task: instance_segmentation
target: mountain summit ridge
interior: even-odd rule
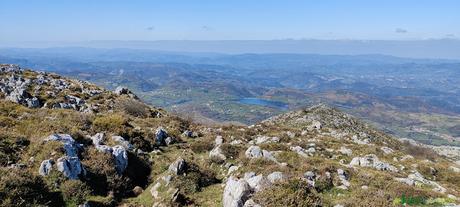
[[[403,205],[402,196],[421,197],[424,205],[452,206],[459,203],[460,191],[460,166],[448,158],[439,155],[429,149],[398,140],[336,109],[323,105],[319,105],[282,114],[250,126],[233,126],[211,127],[198,124],[143,103],[126,88],[121,87],[112,92],[86,82],[65,78],[54,74],[22,69],[15,65],[0,65],[0,206],[77,206],[222,206],[226,207],[273,206],[375,206]]]

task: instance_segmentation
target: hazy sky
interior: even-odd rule
[[[31,41],[76,41],[99,40],[252,40],[299,38],[328,39],[403,39],[460,38],[460,0],[298,0],[166,0],[162,1],[118,0],[0,0],[0,42]]]

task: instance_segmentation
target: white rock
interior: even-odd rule
[[[251,146],[246,150],[245,154],[247,158],[262,158],[263,156],[262,150],[261,150],[259,146]]]
[[[123,137],[119,136],[112,136],[112,140],[113,140],[122,146],[126,149],[129,150],[133,149],[133,145],[131,144],[126,140]]]
[[[246,201],[243,207],[262,207],[262,206],[256,203],[251,199],[250,199]]]
[[[250,187],[256,192],[258,192],[262,190],[271,184],[269,182],[261,173],[260,175],[254,176],[246,180]]]
[[[85,171],[78,157],[72,157],[64,156],[66,157],[62,157],[57,160],[57,170],[63,173],[64,176],[70,179],[78,179],[80,174],[81,175],[85,175]]]
[[[124,172],[128,165],[128,156],[127,152],[125,148],[119,145],[112,147],[112,155],[114,156],[115,160],[115,168],[118,174],[122,174]]]
[[[168,170],[176,175],[181,175],[185,173],[187,169],[187,164],[183,158],[179,158],[169,166]]]
[[[54,161],[50,159],[46,160],[44,160],[41,164],[39,168],[39,174],[43,176],[47,176],[51,172],[53,164],[54,164]]]
[[[352,154],[352,150],[342,146],[338,151],[342,154],[349,156],[353,155]]]
[[[216,147],[209,152],[209,157],[212,158],[217,159],[223,161],[227,159],[225,155],[223,153],[220,147],[221,146],[218,146]]]
[[[455,166],[450,166],[449,169],[450,170],[456,173],[460,173],[460,168],[454,167]]]
[[[227,174],[229,175],[238,170],[240,168],[237,166],[232,166],[228,169],[228,173]]]
[[[240,179],[238,179],[232,176],[227,180],[224,190],[223,197],[223,207],[242,207],[250,195],[250,187],[246,180]]]
[[[385,154],[390,154],[394,152],[394,150],[388,147],[382,147],[380,148],[384,153]]]
[[[47,141],[58,141],[62,143],[63,143],[63,147],[65,151],[65,154],[70,157],[76,157],[77,155],[78,149],[77,144],[76,144],[74,139],[68,134],[54,134],[49,136],[44,140]]]
[[[97,146],[98,145],[102,145],[104,142],[104,133],[98,133],[92,136],[91,137],[91,138],[93,145]]]
[[[277,172],[273,172],[267,176],[267,179],[272,183],[278,182],[279,181],[283,181],[281,180],[285,179],[283,173],[278,171]]]
[[[215,142],[215,147],[222,145],[224,140],[223,141],[223,137],[219,135],[219,136],[216,137]]]

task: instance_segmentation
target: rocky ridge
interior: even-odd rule
[[[64,78],[54,74],[24,70],[14,65],[0,65],[0,127],[2,134],[1,156],[6,156],[1,166],[0,187],[3,192],[20,192],[19,197],[14,194],[0,194],[2,205],[19,205],[26,206],[37,204],[56,206],[68,205],[103,206],[222,206],[226,207],[275,206],[385,206],[401,203],[401,195],[407,195],[423,198],[426,205],[452,206],[459,203],[460,189],[460,165],[424,147],[398,140],[369,126],[353,117],[324,105],[320,105],[280,115],[250,126],[236,126],[208,127],[192,123],[156,108],[144,105],[128,89],[121,87],[112,92],[85,82]],[[31,200],[21,200],[26,194],[37,191],[36,183],[47,187]],[[34,182],[17,182],[22,176],[12,176],[12,173],[32,177]],[[52,199],[53,192],[58,192],[60,199]]]

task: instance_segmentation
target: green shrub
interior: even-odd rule
[[[9,164],[10,163],[16,163],[20,158],[20,154],[23,149],[29,145],[29,141],[27,139],[21,138],[17,138],[9,137],[6,135],[0,135],[0,166],[5,166]]]
[[[207,152],[213,149],[213,144],[212,146],[211,142],[204,140],[197,140],[190,144],[190,146],[191,150],[196,153],[202,153]]]
[[[127,131],[126,129],[128,125],[128,120],[125,115],[117,113],[113,113],[115,114],[104,114],[106,115],[96,117],[93,122],[93,129],[97,132],[103,131],[110,132],[121,135]]]
[[[186,174],[182,176],[178,176],[174,178],[172,182],[174,186],[178,187],[183,193],[187,195],[188,194],[195,193],[201,191],[202,188],[220,182],[216,177],[215,173],[211,171],[206,169],[204,170],[200,170],[199,168],[196,164],[192,163],[188,163],[188,168]]]
[[[78,205],[84,203],[91,192],[89,187],[86,184],[79,180],[68,180],[61,184],[60,188],[64,199],[68,206],[73,206]]]
[[[110,192],[117,196],[123,196],[127,192],[133,187],[132,182],[130,179],[121,175],[118,175],[115,169],[115,162],[111,154],[99,152],[93,148],[90,148],[86,153],[82,162],[85,167],[87,171],[86,182],[91,188],[96,195],[100,195],[105,196]]]
[[[263,206],[271,207],[284,206],[311,207],[309,206],[323,206],[323,202],[314,189],[310,188],[306,182],[300,179],[297,179],[282,183],[277,184],[263,191],[261,191],[255,194],[254,198],[257,203]]]
[[[225,143],[221,145],[221,149],[223,154],[228,158],[233,159],[238,158],[239,153],[243,150],[243,147],[237,145],[233,145],[226,143]]]
[[[132,99],[128,99],[124,98],[118,100],[116,106],[118,109],[132,116],[145,118],[149,116],[150,115],[149,111],[149,107],[143,103],[139,101]]]
[[[27,206],[48,205],[51,201],[51,195],[44,181],[38,176],[36,176],[27,171],[23,169],[0,169],[0,206]],[[57,200],[52,201],[57,204],[58,200]]]

